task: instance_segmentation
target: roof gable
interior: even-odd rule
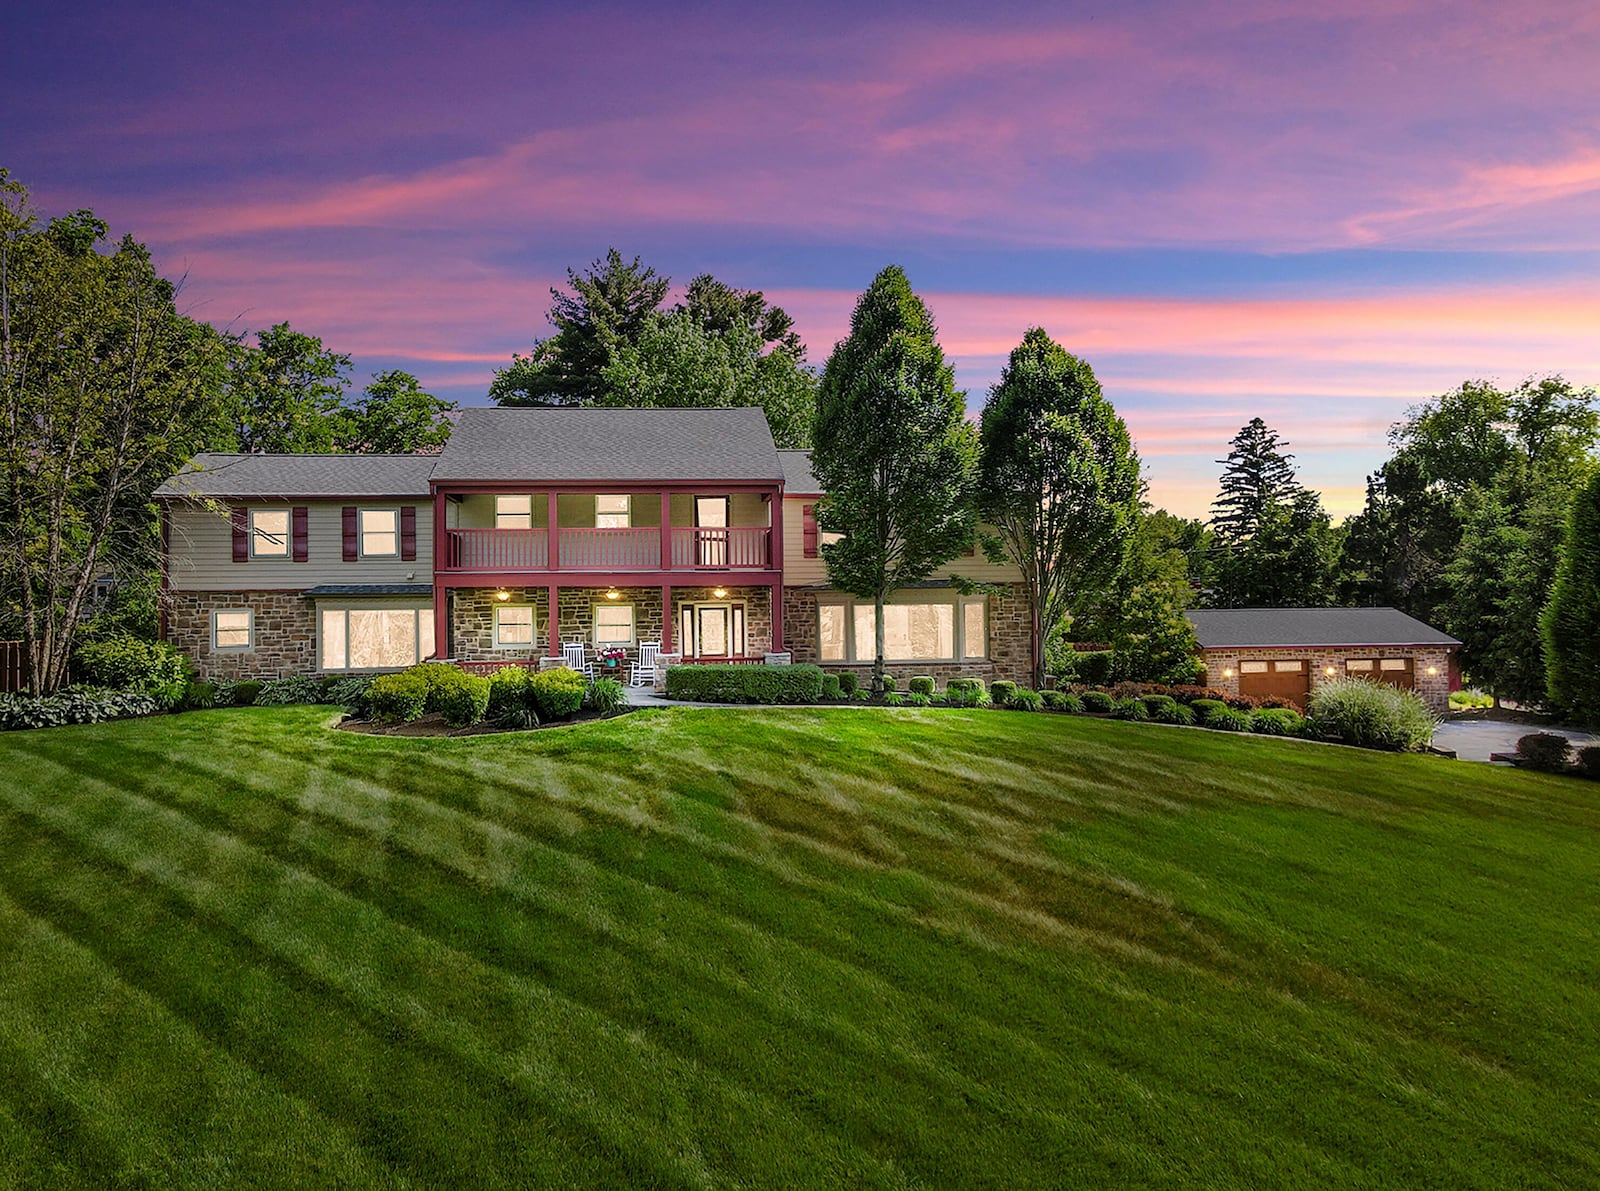
[[[185,469],[162,484],[154,494],[161,498],[244,498],[429,497],[429,480],[438,457],[430,455],[363,454],[252,454],[204,453],[196,456]]]
[[[1460,645],[1456,639],[1392,607],[1374,608],[1263,608],[1190,610],[1187,614],[1202,649],[1237,648],[1257,648]]]

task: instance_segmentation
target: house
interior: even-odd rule
[[[1461,642],[1394,608],[1252,608],[1189,611],[1206,669],[1208,685],[1232,694],[1260,697],[1277,696],[1302,707],[1317,684],[1335,677],[1356,676],[1416,691],[1435,712],[1447,711],[1450,690],[1459,684],[1451,657]]]
[[[761,410],[752,409],[466,409],[440,455],[203,455],[158,490],[163,540],[164,631],[210,679],[384,670],[437,656],[481,673],[508,664],[552,664],[571,643],[581,643],[589,660],[608,649],[637,658],[641,642],[659,642],[663,655],[687,662],[761,662],[769,653],[866,675],[872,663],[875,609],[829,586],[813,509],[819,496],[806,451],[778,451]],[[1027,679],[1032,647],[1021,573],[975,554],[953,560],[940,579],[898,592],[885,611],[886,651],[892,674]],[[954,576],[984,582],[983,594],[961,594]]]

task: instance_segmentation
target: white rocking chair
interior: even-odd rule
[[[580,641],[564,643],[562,649],[565,663],[568,667],[577,671],[590,681],[594,679],[594,665],[586,660],[586,645]]]
[[[636,687],[643,686],[653,686],[656,679],[656,669],[657,657],[661,650],[661,642],[641,642],[639,648],[639,660],[632,665],[631,685]]]

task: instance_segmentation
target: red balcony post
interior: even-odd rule
[[[560,569],[559,500],[558,492],[552,491],[547,494],[547,519],[546,564],[548,569],[555,570]]]
[[[669,585],[663,585],[661,589],[662,601],[662,625],[661,652],[669,654],[673,652],[673,639],[674,617],[672,605],[672,596],[673,588]]]
[[[433,548],[434,560],[432,580],[435,647],[434,656],[440,658],[449,657],[448,628],[448,594],[442,583],[442,573],[448,562],[449,538],[446,528],[446,512],[447,498],[443,492],[436,492],[433,497],[434,507],[433,514],[434,537]]]
[[[769,587],[769,596],[772,631],[771,651],[776,652],[783,652],[785,648],[783,628],[783,588],[781,579],[775,579]]]
[[[667,571],[672,568],[671,545],[671,492],[663,490],[660,494],[660,549],[659,568]]]
[[[549,585],[547,595],[548,642],[547,655],[553,659],[561,656],[559,633],[559,586]]]

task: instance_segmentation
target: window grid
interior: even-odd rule
[[[245,651],[253,648],[253,612],[247,608],[214,611],[212,641],[213,649],[220,651]]]

